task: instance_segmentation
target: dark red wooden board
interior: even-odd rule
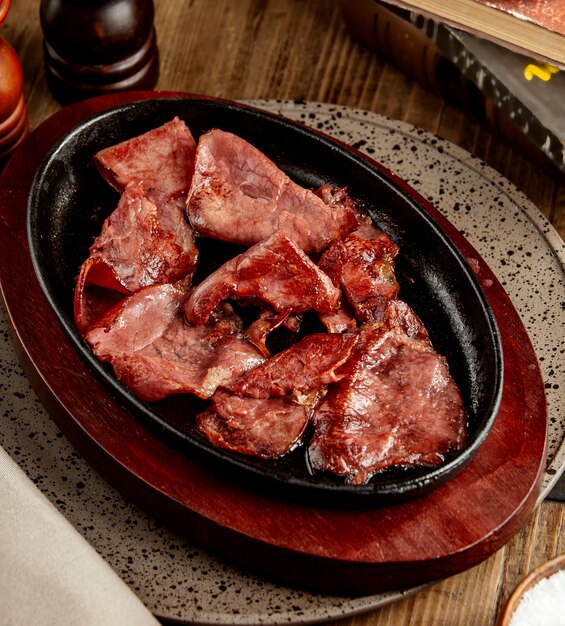
[[[145,428],[113,399],[72,347],[41,290],[30,259],[26,229],[27,197],[37,168],[53,144],[71,128],[93,115],[124,102],[152,97],[188,96],[169,92],[139,92],[104,96],[66,107],[33,131],[8,164],[0,180],[0,279],[5,305],[12,325],[15,345],[30,382],[54,420],[85,459],[128,499],[209,550],[283,582],[334,593],[367,594],[421,584],[458,573],[487,558],[512,537],[531,512],[540,493],[545,461],[547,421],[544,386],[533,348],[516,310],[491,271],[453,226],[435,210],[429,210],[466,257],[470,259],[494,311],[501,332],[505,366],[503,398],[499,414],[490,434],[470,465],[451,481],[424,497],[397,505],[350,510],[325,508],[276,499],[202,467]]]

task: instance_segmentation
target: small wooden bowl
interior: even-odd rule
[[[565,568],[565,552],[544,563],[530,572],[515,589],[509,598],[497,622],[497,626],[509,626],[514,613],[525,594],[543,579],[548,578],[552,575]]]

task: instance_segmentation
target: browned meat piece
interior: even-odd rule
[[[212,312],[220,302],[230,297],[241,298],[258,298],[268,303],[278,312],[291,311],[300,313],[311,309],[322,312],[336,311],[339,304],[340,292],[331,281],[302,251],[294,242],[278,230],[266,240],[255,245],[245,252],[233,258],[207,277],[192,293],[186,304],[186,314],[189,321],[196,324],[204,323]]]
[[[177,281],[183,278],[190,279],[196,266],[197,252],[190,227],[186,222],[183,212],[175,202],[167,200],[160,194],[153,193],[153,200],[148,199],[137,184],[133,183],[127,187],[114,211],[105,221],[100,234],[90,248],[90,256],[80,269],[75,290],[75,317],[79,329],[84,330],[86,319],[93,317],[85,312],[88,307],[86,290],[90,284],[127,293],[152,284]]]
[[[319,188],[315,193],[329,206],[340,206],[354,211],[358,222],[358,227],[355,231],[356,236],[368,239],[378,239],[384,235],[383,231],[376,226],[370,216],[362,210],[361,206],[358,201],[349,196],[347,189],[343,187],[337,188],[327,184]]]
[[[174,118],[172,121],[138,136],[100,151],[95,156],[95,162],[102,175],[121,193],[130,182],[139,183],[146,192],[152,189],[158,189],[168,197],[186,197],[193,176],[196,143],[188,127],[179,118]]]
[[[409,338],[399,329],[384,332],[372,329],[362,329],[355,353],[343,368],[348,371],[343,379],[331,387],[313,416],[314,434],[308,449],[310,465],[314,471],[327,471],[346,477],[351,484],[363,484],[376,472],[392,466],[437,465],[444,461],[445,455],[462,447],[466,436],[466,414],[460,393],[449,373],[445,359],[434,352],[428,342]]]
[[[357,331],[358,324],[351,307],[343,297],[340,302],[340,305],[337,311],[331,313],[319,314],[319,318],[329,333],[352,333]]]
[[[218,389],[212,398],[210,409],[197,416],[197,428],[215,445],[240,453],[268,459],[281,456],[298,444],[309,421],[313,407],[317,400],[317,391],[296,398],[292,396],[269,398],[259,398],[241,397]]]
[[[349,357],[357,341],[357,336],[348,335],[311,334],[286,350],[269,359],[213,395],[211,408],[197,417],[198,429],[217,445],[246,454],[267,458],[277,457],[289,451],[300,439],[310,418],[313,409],[328,384],[338,381],[341,377],[339,370]]]
[[[358,211],[357,203],[349,196],[346,188],[342,187],[336,187],[326,184],[314,191],[328,206],[336,206],[347,207],[354,211]]]
[[[176,281],[182,278],[190,279],[196,265],[197,253],[190,228],[186,223],[182,212],[175,203],[163,201],[158,205],[146,198],[137,185],[130,185],[122,196],[117,208],[105,222],[102,231],[91,247],[89,257],[81,266],[75,289],[75,321],[80,331],[84,332],[89,325],[125,294],[151,284]]]
[[[428,333],[423,323],[409,305],[403,301],[396,299],[392,299],[387,303],[384,315],[384,327],[388,329],[399,328],[407,335],[412,338],[418,338],[424,340],[428,340]]]
[[[341,379],[343,374],[339,374],[339,369],[348,359],[357,341],[357,335],[314,333],[305,337],[289,348],[270,358],[261,365],[246,373],[229,385],[228,389],[237,395],[259,398],[288,395],[293,392],[305,392],[313,389],[317,389]]]
[[[320,269],[329,275],[335,285],[341,287],[358,320],[363,323],[368,322],[382,322],[387,302],[396,296],[399,290],[394,271],[394,259],[398,253],[398,247],[383,233],[377,238],[368,238],[352,233],[343,240],[334,242],[323,254],[319,263]]]
[[[119,282],[110,267],[103,260],[89,258],[82,266],[75,286],[74,299],[74,319],[78,330],[83,335],[92,324],[110,309],[121,301],[128,293]]]
[[[370,322],[369,325],[385,330],[395,328],[400,328],[410,337],[428,340],[428,333],[423,323],[409,305],[405,302],[396,298],[394,298],[386,302],[381,321],[377,322]],[[319,319],[325,326],[330,333],[353,333],[357,331],[358,325],[349,305],[347,302],[342,302],[340,307],[336,313],[324,314],[320,314]]]
[[[332,241],[345,235],[358,227],[354,211],[350,207],[339,205],[328,205],[314,193],[296,184],[259,150],[238,136],[219,130],[212,130],[201,137],[197,146],[194,176],[187,203],[188,216],[195,231],[203,236],[249,246],[268,238],[275,230],[281,230],[294,240],[301,249],[308,253],[321,251]]]
[[[174,282],[194,272],[197,260],[197,251],[191,231],[176,203],[168,201],[157,194],[152,195],[153,200],[148,199],[138,185],[134,183],[127,187],[114,211],[105,221],[100,234],[96,239],[90,249],[90,257],[104,260],[112,269],[120,283],[128,291],[135,291],[141,287],[164,282]]]
[[[377,240],[388,236],[374,224],[372,219],[366,214],[357,212],[357,217],[359,224],[359,228],[355,231],[355,235],[362,238],[372,240],[370,239]]]
[[[293,314],[288,310],[278,313],[274,311],[269,307],[263,307],[257,319],[252,322],[247,329],[246,335],[250,342],[260,349],[263,355],[267,357],[271,356],[266,344],[269,334],[279,328],[284,327],[293,332],[298,332],[301,324],[301,315]]]
[[[143,288],[125,299],[91,327],[85,337],[100,360],[109,362],[113,367],[117,378],[143,401],[155,401],[172,394],[191,393],[203,398],[211,396],[218,386],[229,384],[247,370],[260,364],[264,360],[257,349],[240,336],[241,321],[229,308],[217,314],[207,325],[191,326],[186,323],[183,313],[183,304],[187,294],[171,283]]]

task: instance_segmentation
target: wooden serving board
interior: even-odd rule
[[[83,362],[66,337],[40,287],[30,258],[26,227],[27,200],[35,171],[54,143],[77,124],[110,107],[141,98],[187,95],[167,92],[138,92],[99,97],[62,109],[32,132],[7,166],[0,180],[0,279],[4,301],[12,327],[15,345],[30,382],[56,423],[86,460],[128,499],[210,551],[285,583],[340,594],[367,594],[413,586],[458,573],[487,558],[512,537],[531,512],[540,493],[545,461],[547,421],[544,385],[531,342],[514,307],[493,274],[453,226],[433,209],[432,214],[467,258],[473,259],[479,281],[488,286],[487,294],[501,331],[504,359],[504,388],[500,411],[491,432],[470,465],[451,481],[424,497],[392,506],[350,509],[326,508],[272,498],[201,466],[144,427],[116,401]]]

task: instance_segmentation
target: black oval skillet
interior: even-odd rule
[[[28,234],[33,263],[41,285],[74,347],[106,384],[111,394],[140,420],[158,430],[167,440],[212,468],[271,493],[334,506],[387,504],[423,495],[456,475],[468,464],[481,445],[495,420],[502,391],[502,354],[500,338],[492,310],[470,266],[430,214],[427,202],[381,165],[324,134],[278,116],[242,104],[205,98],[180,97],[132,102],[102,113],[78,126],[53,147],[36,174],[28,202]],[[394,469],[375,474],[366,485],[348,485],[339,477],[309,473],[303,445],[274,462],[238,455],[212,446],[193,429],[194,416],[205,404],[193,396],[178,396],[153,404],[142,403],[117,381],[111,371],[94,357],[75,328],[73,320],[73,293],[75,276],[106,216],[116,207],[118,197],[96,170],[92,156],[99,150],[154,128],[177,116],[185,121],[195,137],[214,127],[238,134],[261,150],[299,184],[313,189],[325,184],[347,187],[351,196],[359,201],[377,225],[390,235],[400,248],[396,267],[401,288],[400,297],[408,302],[422,319],[437,351],[446,356],[453,376],[461,390],[469,415],[469,436],[465,448],[435,468]],[[212,266],[200,268],[204,273],[237,251],[219,242],[200,241]]]

